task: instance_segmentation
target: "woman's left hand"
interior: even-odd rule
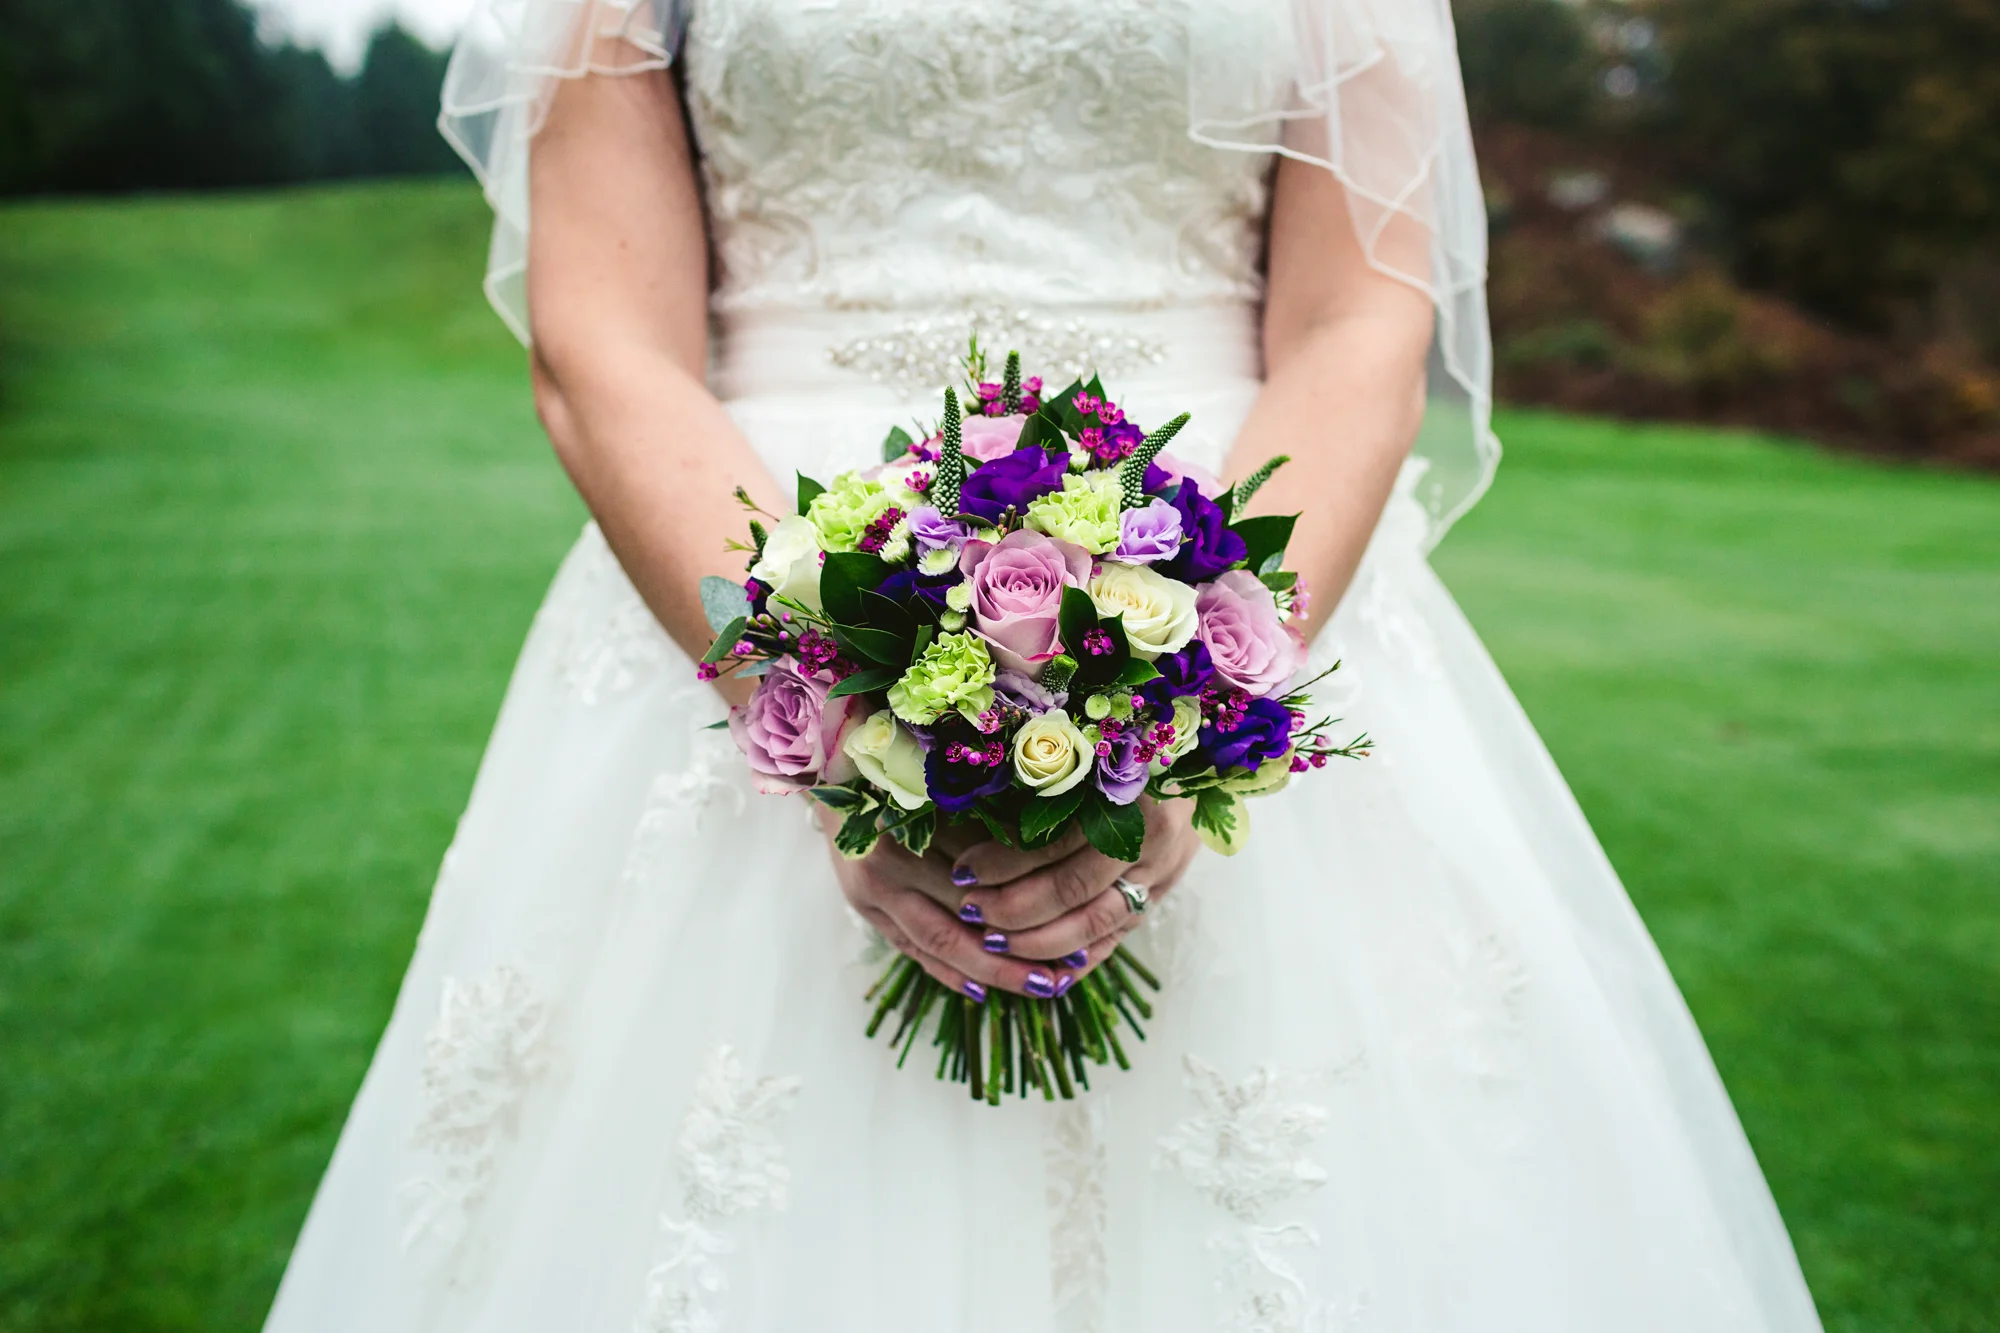
[[[1046,848],[1026,852],[989,841],[970,847],[959,856],[954,867],[955,881],[976,875],[961,904],[961,917],[972,921],[971,908],[988,931],[1004,936],[1006,952],[1017,958],[1061,962],[1081,974],[1100,964],[1142,919],[1114,883],[1121,877],[1147,888],[1150,902],[1156,902],[1178,882],[1201,844],[1191,825],[1193,802],[1184,798],[1162,801],[1141,797],[1147,823],[1142,855],[1136,865],[1116,861],[1094,850],[1077,831]]]

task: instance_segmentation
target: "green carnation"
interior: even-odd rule
[[[969,632],[942,633],[888,690],[887,699],[896,717],[911,725],[928,725],[954,709],[972,722],[993,705],[996,670],[984,642]]]
[[[896,503],[897,491],[892,491],[880,482],[861,479],[858,473],[850,471],[837,476],[829,487],[811,501],[805,514],[820,535],[822,547],[829,552],[848,552],[858,550],[860,540],[870,525]]]
[[[1072,543],[1095,555],[1115,551],[1120,541],[1121,493],[1116,473],[1104,471],[1065,476],[1063,489],[1033,500],[1026,511],[1026,526],[1054,538]]]

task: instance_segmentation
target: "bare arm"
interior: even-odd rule
[[[1268,296],[1263,324],[1266,383],[1233,448],[1226,477],[1244,477],[1278,452],[1292,457],[1249,506],[1256,513],[1303,513],[1287,552],[1286,566],[1299,572],[1314,595],[1305,631],[1310,636],[1329,618],[1350,582],[1421,422],[1425,397],[1425,363],[1433,329],[1430,298],[1369,266],[1353,228],[1343,188],[1326,169],[1282,158],[1272,207]],[[1401,266],[1424,272],[1428,238],[1412,223],[1398,221],[1380,241]]]
[[[711,637],[699,600],[698,581],[706,573],[743,578],[743,557],[724,548],[744,531],[744,514],[727,498],[738,484],[773,513],[790,511],[756,454],[705,386],[708,256],[696,179],[678,99],[665,71],[589,78],[563,84],[532,150],[529,285],[536,406],[555,451],[647,605],[682,649],[699,658]],[[724,680],[717,686],[739,703],[752,683]]]

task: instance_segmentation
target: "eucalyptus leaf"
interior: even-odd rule
[[[720,629],[703,659],[705,664],[715,664],[729,656],[731,650],[738,641],[747,625],[747,617],[738,617]]]
[[[751,610],[749,598],[740,584],[722,576],[708,575],[700,579],[699,590],[705,616],[712,631],[719,633],[734,620],[747,619]]]

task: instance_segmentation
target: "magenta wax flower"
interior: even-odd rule
[[[966,457],[980,463],[990,462],[1008,455],[1015,451],[1026,418],[1018,416],[968,417],[963,423],[961,431],[961,450]]]
[[[1121,516],[1119,544],[1113,554],[1115,559],[1131,564],[1147,564],[1172,557],[1178,550],[1182,537],[1181,512],[1162,498],[1154,497],[1144,508],[1125,510]]]
[[[804,675],[788,656],[775,662],[745,706],[731,709],[728,730],[750,764],[756,789],[769,795],[797,792],[822,782],[840,783],[855,775],[854,763],[841,746],[849,728],[864,719],[864,711],[855,707],[860,696],[827,697],[837,677],[828,669]]]
[[[972,627],[989,644],[995,662],[1001,667],[1030,676],[1058,653],[1059,612],[1064,587],[1087,587],[1091,565],[1091,557],[1078,546],[1023,528],[1007,535],[998,543],[970,540],[960,556],[960,568],[970,584]]]
[[[1253,696],[1263,696],[1284,685],[1297,670],[1304,655],[1300,640],[1284,625],[1270,590],[1255,576],[1243,570],[1229,570],[1199,589],[1196,606],[1198,620],[1197,637],[1206,647],[1217,677]]]

